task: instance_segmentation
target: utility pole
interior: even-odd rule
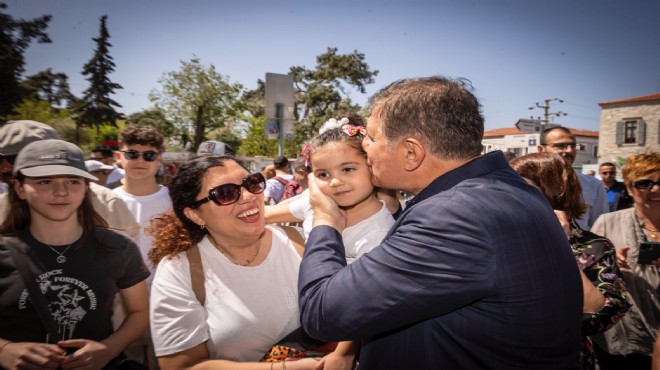
[[[530,110],[537,108],[542,108],[544,111],[543,119],[541,121],[541,133],[546,127],[549,122],[549,117],[554,116],[565,116],[568,114],[560,111],[554,112],[549,112],[550,106],[550,102],[554,101],[558,101],[559,103],[563,103],[563,100],[556,98],[549,99],[545,99],[543,105],[536,101],[535,106],[527,108]]]

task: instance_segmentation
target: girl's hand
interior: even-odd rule
[[[60,364],[63,370],[75,369],[88,370],[101,370],[114,356],[111,355],[107,346],[102,343],[85,339],[73,339],[71,340],[61,341],[56,344],[63,348],[76,348],[75,352],[65,358],[65,360]]]
[[[308,177],[310,196],[310,204],[314,211],[314,226],[326,225],[334,228],[340,233],[344,230],[346,223],[346,214],[344,210],[340,209],[336,202],[329,196],[328,196],[321,191],[315,181],[316,177],[311,173]]]
[[[6,369],[12,370],[17,369],[57,369],[60,365],[64,358],[65,352],[56,345],[51,344],[28,342],[18,342],[6,344],[0,354],[0,367]]]

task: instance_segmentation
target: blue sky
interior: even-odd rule
[[[147,97],[151,90],[159,88],[158,80],[167,72],[178,70],[181,61],[197,56],[205,64],[213,64],[220,73],[250,89],[268,73],[286,73],[292,65],[315,67],[315,56],[337,46],[339,53],[361,52],[372,69],[380,70],[374,84],[367,86],[367,94],[349,90],[351,99],[363,105],[370,95],[397,79],[438,74],[470,79],[482,103],[487,129],[512,127],[518,119],[541,116],[542,109],[527,109],[543,99],[560,98],[564,103],[552,102],[550,112],[562,111],[568,114],[553,121],[574,128],[598,130],[600,102],[660,92],[660,0],[541,0],[405,1],[233,0],[229,1],[193,0],[0,0],[8,4],[6,11],[14,17],[28,19],[47,14],[54,16],[47,31],[53,42],[49,44],[34,44],[27,50],[27,75],[49,68],[67,74],[74,94],[81,95],[87,84],[80,72],[93,53],[101,16],[107,14],[112,46],[110,52],[117,64],[111,79],[124,87],[114,97],[123,107],[119,111],[130,114],[152,106]]]

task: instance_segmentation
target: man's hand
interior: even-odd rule
[[[341,233],[345,227],[346,223],[346,214],[344,210],[340,209],[336,202],[329,196],[325,194],[319,189],[314,175],[309,173],[308,180],[310,196],[310,205],[312,206],[314,213],[314,221],[313,226],[318,226],[325,225],[333,227]]]

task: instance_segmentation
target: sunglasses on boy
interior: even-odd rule
[[[239,200],[241,196],[241,188],[246,188],[251,194],[258,194],[263,192],[266,187],[266,181],[261,173],[255,173],[247,176],[243,179],[241,184],[222,184],[211,189],[208,196],[202,199],[196,201],[189,207],[196,208],[209,201],[212,201],[220,206],[233,204]]]
[[[650,190],[651,189],[656,185],[660,186],[660,182],[653,181],[649,179],[643,179],[631,183],[632,186],[638,189]]]
[[[157,157],[160,153],[156,151],[150,151],[152,150],[142,152],[134,150],[124,150],[126,151],[121,151],[128,160],[137,160],[141,155],[145,161],[150,162],[155,161]]]

